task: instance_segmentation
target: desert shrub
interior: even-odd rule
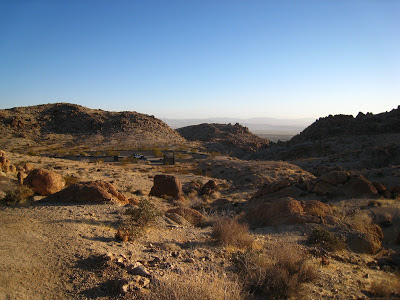
[[[61,157],[66,155],[67,154],[67,150],[65,149],[60,149],[56,151],[57,156],[60,156]]]
[[[125,241],[132,240],[140,236],[144,233],[146,228],[154,222],[161,214],[155,206],[151,201],[147,199],[140,200],[139,206],[135,208],[131,208],[127,209],[125,213],[128,217],[118,229],[116,236],[119,239]]]
[[[130,216],[130,221],[136,223],[137,226],[146,226],[155,221],[158,216],[160,216],[160,213],[153,203],[149,200],[148,199],[144,199],[138,204],[140,205],[136,208],[131,208],[127,209],[126,214],[126,215]]]
[[[160,158],[164,156],[163,152],[158,148],[154,148],[153,147],[152,152],[155,157],[159,157]]]
[[[356,230],[361,232],[365,232],[367,227],[370,225],[374,224],[373,220],[369,213],[365,211],[359,211],[353,215],[349,216],[346,217],[346,221],[350,226],[352,228]]]
[[[30,149],[27,153],[27,155],[32,156],[37,156],[38,155],[35,151],[31,150]]]
[[[137,158],[131,157],[127,157],[125,158],[121,161],[121,165],[125,166],[126,165],[132,163],[138,163],[139,161],[139,159]]]
[[[230,279],[225,276],[215,273],[198,272],[190,276],[182,276],[172,273],[168,273],[154,281],[149,294],[138,295],[138,299],[144,299],[148,300],[152,299],[167,300],[232,300],[246,299],[242,284],[236,280]]]
[[[107,150],[105,154],[107,156],[119,156],[119,152],[114,150]]]
[[[400,281],[397,277],[396,280],[388,280],[376,281],[376,280],[371,282],[370,290],[369,291],[373,296],[381,298],[388,299],[392,296],[400,296]]]
[[[212,158],[216,158],[214,157],[219,156],[222,154],[219,152],[213,151],[208,155]]]
[[[12,206],[10,205],[19,205],[24,204],[27,202],[28,198],[34,195],[34,191],[33,191],[29,188],[25,186],[20,186],[12,190],[7,191],[5,196],[4,197],[0,202],[4,205]]]
[[[296,248],[288,245],[280,244],[269,249],[262,251],[249,250],[245,252],[238,252],[232,256],[233,265],[240,277],[243,278],[245,286],[250,292],[262,298],[275,299],[300,298],[303,292],[303,283],[310,282],[316,279],[316,273],[314,267],[306,262],[305,255]]]
[[[64,175],[65,186],[67,187],[71,185],[79,182],[79,178],[75,177],[76,176],[67,175],[65,177]]]
[[[73,156],[77,156],[78,155],[78,151],[76,150],[70,150],[69,153],[69,155]]]
[[[92,161],[90,162],[92,163],[96,163],[94,164],[98,163],[99,163],[99,164],[104,162],[103,159],[98,158]]]
[[[324,228],[317,228],[312,231],[312,232],[308,238],[307,242],[312,245],[319,246],[329,251],[332,251],[344,249],[345,245],[344,239]]]
[[[212,237],[218,241],[221,244],[225,246],[233,246],[241,248],[245,248],[250,246],[253,242],[254,238],[250,235],[248,225],[240,223],[234,219],[230,218],[220,218],[214,223],[212,233]]]

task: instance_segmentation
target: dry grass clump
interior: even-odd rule
[[[116,234],[116,238],[123,241],[127,241],[132,240],[140,236],[145,232],[146,228],[150,226],[161,214],[155,206],[151,201],[147,199],[140,200],[139,207],[133,208],[129,208],[125,213],[129,216],[127,220],[119,227]]]
[[[65,177],[64,175],[65,187],[67,187],[71,185],[79,182],[80,181],[79,178],[75,177],[76,176],[66,175]]]
[[[225,246],[234,246],[240,248],[245,248],[249,247],[253,243],[254,239],[250,234],[248,225],[239,223],[237,220],[230,218],[221,218],[214,222],[212,233],[212,237],[216,239],[219,243]]]
[[[1,199],[0,203],[4,205],[10,206],[15,205],[22,205],[27,203],[29,197],[31,197],[34,195],[34,191],[29,188],[25,186],[18,186],[18,187],[12,190],[6,191],[6,194],[3,199]]]
[[[305,255],[298,249],[293,246],[282,244],[277,244],[268,249],[264,249],[264,251],[256,251],[238,252],[233,257],[233,263],[240,277],[244,280],[245,286],[249,291],[259,298],[274,299],[301,298],[303,292],[303,283],[310,282],[316,279],[316,273],[314,267],[306,261]]]
[[[312,231],[312,232],[308,238],[307,242],[312,245],[319,246],[329,251],[332,251],[341,250],[345,248],[345,244],[344,239],[324,228],[317,228]]]
[[[190,276],[183,276],[172,273],[167,273],[152,284],[150,293],[141,295],[138,295],[138,299],[149,300],[157,299],[162,300],[233,300],[246,299],[245,295],[243,292],[243,286],[238,281],[230,279],[220,274],[212,273],[199,272]]]
[[[371,282],[370,290],[369,291],[372,295],[376,297],[388,299],[392,296],[400,296],[400,281],[397,277],[396,280],[389,280],[375,281]]]
[[[348,217],[347,222],[352,228],[358,231],[363,232],[365,231],[366,226],[370,225],[374,223],[371,216],[366,212],[359,211],[354,215],[350,217]]]

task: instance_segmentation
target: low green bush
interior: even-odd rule
[[[324,228],[317,228],[312,231],[312,232],[308,238],[307,242],[311,245],[319,246],[329,251],[331,251],[340,250],[345,248],[345,244],[344,239]]]
[[[25,186],[20,186],[12,190],[7,191],[5,197],[1,200],[1,204],[9,206],[18,205],[22,205],[27,203],[29,198],[33,196],[34,195],[34,191],[33,191],[29,188]]]

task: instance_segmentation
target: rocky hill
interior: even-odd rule
[[[142,146],[167,143],[179,143],[185,141],[180,135],[156,117],[129,111],[123,112],[112,112],[88,108],[78,105],[66,103],[57,103],[25,107],[19,107],[0,110],[0,129],[2,133],[1,148],[9,149],[8,143],[10,138],[23,144],[23,140],[28,144],[57,142],[63,144],[67,142],[71,144],[104,145],[124,147],[125,146]]]
[[[391,111],[373,115],[375,114],[369,113],[365,114],[361,112],[355,117],[351,115],[344,115],[342,114],[333,116],[329,115],[328,117],[320,118],[300,133],[300,134],[293,137],[292,142],[296,142],[310,140],[319,140],[334,137],[356,135],[370,135],[394,133],[400,133],[400,105],[398,108]]]
[[[205,124],[194,125],[176,129],[180,134],[188,140],[193,141],[199,141],[203,142],[207,149],[211,151],[215,151],[228,154],[239,157],[249,153],[253,153],[268,146],[270,142],[251,133],[248,128],[237,123],[233,125],[231,124],[218,124],[214,123],[210,124],[204,123]]]
[[[400,164],[400,107],[389,112],[380,113],[375,115],[370,113],[366,114],[360,113],[355,117],[348,115],[339,115],[320,118],[298,135],[287,142],[279,142],[246,157],[250,159],[273,160],[284,160],[297,164],[310,171],[316,166],[321,165],[332,167],[340,166],[347,169],[370,170],[388,167]]]

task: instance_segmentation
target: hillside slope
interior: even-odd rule
[[[9,139],[17,140],[20,145],[44,142],[48,145],[51,141],[65,145],[81,145],[100,146],[98,145],[123,147],[130,146],[136,147],[143,146],[149,146],[167,143],[181,143],[185,140],[176,132],[163,122],[155,117],[135,112],[112,112],[88,108],[78,105],[66,103],[50,104],[13,108],[0,110],[0,129],[2,133],[1,148],[9,149]]]

